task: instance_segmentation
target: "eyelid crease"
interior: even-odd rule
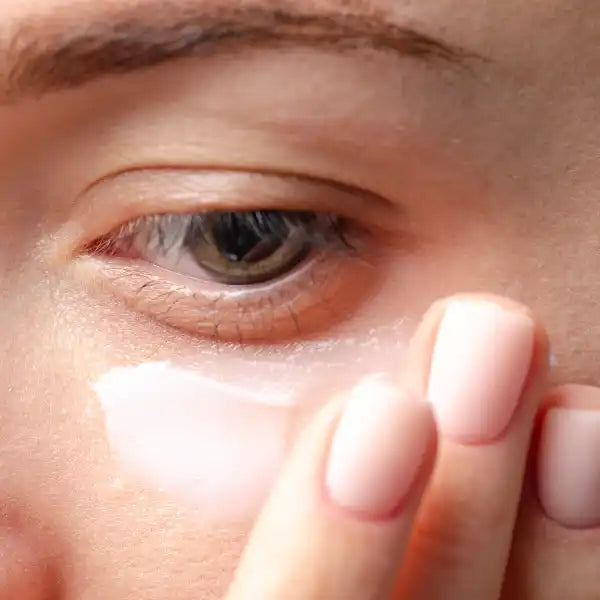
[[[220,178],[224,176],[251,177],[257,177],[278,179],[283,182],[311,184],[315,186],[328,186],[347,194],[359,194],[373,201],[390,205],[397,209],[397,206],[384,197],[359,186],[345,183],[334,179],[286,170],[278,170],[248,167],[230,168],[207,165],[199,166],[187,165],[169,166],[171,165],[149,166],[135,166],[113,171],[89,183],[79,195],[81,197],[98,187],[118,178],[126,178],[134,180],[137,175],[148,177],[170,176],[179,177],[183,175]]]

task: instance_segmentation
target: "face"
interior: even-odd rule
[[[506,294],[531,306],[547,323],[558,359],[557,379],[599,384],[597,374],[598,210],[600,122],[597,117],[600,6],[585,0],[534,2],[466,0],[278,3],[286,18],[258,0],[87,1],[19,0],[0,8],[0,77],[0,235],[0,346],[3,401],[0,483],[5,510],[56,566],[66,598],[219,598],[227,585],[249,528],[298,429],[322,402],[369,374],[396,371],[417,320],[433,299],[464,290]]]

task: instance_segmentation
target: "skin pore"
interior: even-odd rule
[[[600,384],[597,368],[599,310],[595,301],[600,263],[597,202],[600,123],[597,117],[600,6],[584,0],[538,2],[454,0],[348,2],[295,0],[290,3],[187,0],[153,3],[140,0],[87,1],[19,0],[0,8],[0,278],[0,380],[3,384],[3,432],[0,438],[0,495],[4,528],[16,528],[47,560],[62,598],[220,598],[228,584],[260,502],[278,466],[257,464],[264,490],[239,498],[235,511],[199,510],[196,502],[123,468],[113,453],[104,408],[93,386],[114,369],[166,363],[229,386],[252,387],[257,375],[269,390],[292,392],[297,401],[283,416],[248,415],[260,425],[261,442],[285,450],[321,401],[370,374],[397,370],[418,319],[434,299],[463,291],[482,291],[509,296],[531,307],[547,325],[557,359],[554,381]],[[259,210],[318,211],[345,219],[345,245],[327,229],[311,260],[286,277],[235,293],[210,278],[163,263],[138,243],[136,256],[113,257],[97,244],[139,218],[204,211],[254,211]],[[517,598],[590,598],[599,584],[594,561],[597,532],[575,533],[550,526],[539,512],[527,509],[510,574]],[[239,439],[241,468],[253,443]],[[198,455],[199,473],[211,461]],[[582,590],[572,590],[574,573]]]

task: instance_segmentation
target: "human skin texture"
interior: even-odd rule
[[[267,4],[266,12],[241,13],[239,26],[225,41],[200,47],[180,40],[191,21],[201,33],[207,14],[214,20],[259,2],[172,0],[154,5],[146,0],[15,0],[0,7],[0,526],[19,534],[46,565],[39,598],[201,598],[223,597],[253,522],[279,464],[313,410],[338,392],[375,373],[394,373],[402,363],[405,345],[424,311],[435,299],[460,292],[486,292],[510,297],[530,307],[548,328],[557,364],[553,382],[599,385],[600,4],[579,0],[294,1]],[[150,215],[201,211],[262,209],[325,211],[351,221],[352,251],[325,248],[289,279],[263,285],[250,298],[151,257],[117,261],[89,247],[125,223]],[[205,432],[206,411],[239,444],[239,470],[247,458],[260,483],[246,495],[228,458],[231,479],[219,480],[207,448],[180,477],[154,479],[146,457],[142,474],[116,447],[98,383],[115,369],[168,365],[226,385],[226,402],[241,402],[234,390],[254,389],[265,401],[243,406],[252,435],[230,426],[229,410],[208,411],[198,388],[199,416],[189,418],[187,435]],[[553,524],[527,489],[507,581],[507,598],[592,598],[598,586],[598,532],[576,531]],[[276,36],[267,9],[275,4],[298,14],[325,14],[327,19],[290,21]],[[185,473],[209,473],[218,507],[186,490]],[[113,35],[113,62],[122,66],[109,70],[93,51],[99,38]],[[153,402],[163,402],[167,422],[176,383],[153,389]],[[143,410],[127,416],[130,437],[148,426]],[[114,31],[136,35],[137,46],[114,43]],[[180,38],[151,49],[165,27]],[[146,392],[124,383],[137,407]],[[243,31],[243,18],[259,19],[251,35]],[[374,21],[394,23],[374,39]],[[283,394],[292,401],[273,408],[273,398]],[[344,27],[329,22],[345,15]]]

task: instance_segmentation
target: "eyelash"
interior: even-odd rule
[[[271,235],[284,242],[291,228],[300,230],[306,243],[313,248],[330,246],[344,252],[356,254],[357,250],[347,233],[350,228],[350,221],[331,215],[320,215],[313,212],[268,210],[270,211],[229,212],[212,211],[186,214],[168,214],[142,217],[125,224],[115,231],[95,241],[87,247],[86,251],[92,254],[126,258],[136,258],[136,242],[141,242],[159,254],[164,254],[186,244],[186,240],[195,235],[206,237],[209,219],[216,217],[224,219],[234,217],[241,220],[243,224],[258,235]]]
[[[103,262],[103,273],[130,305],[168,325],[198,335],[226,342],[247,343],[275,343],[316,333],[347,318],[360,304],[364,294],[371,290],[376,271],[369,262],[365,233],[352,221],[327,214],[270,210],[232,213],[214,211],[189,214],[168,214],[143,217],[129,222],[89,245],[86,253]],[[278,236],[282,241],[292,228],[298,232],[309,251],[293,269],[267,281],[260,281],[252,285],[229,285],[207,274],[201,277],[185,276],[160,265],[160,257],[183,251],[190,233],[205,236],[208,221],[234,216],[257,233]],[[144,250],[154,253],[155,260],[148,260]]]

